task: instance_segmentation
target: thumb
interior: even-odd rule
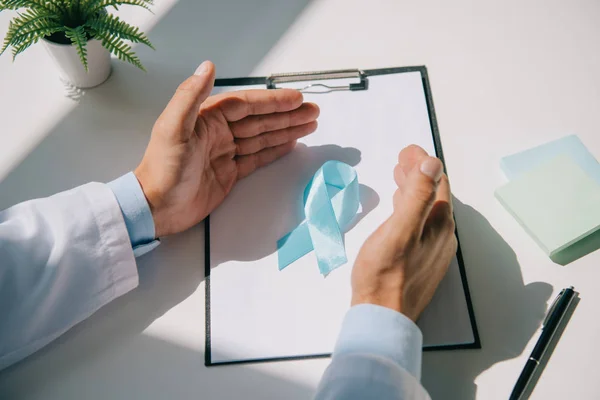
[[[190,77],[181,84],[180,84],[172,98],[165,109],[162,116],[169,125],[177,127],[176,131],[180,134],[186,136],[193,131],[201,104],[209,97],[214,85],[215,73],[215,68],[213,63],[209,61],[205,61],[198,67],[193,76]]]
[[[402,220],[402,225],[417,230],[420,237],[425,223],[433,205],[440,180],[443,173],[443,166],[440,160],[436,158],[427,156],[409,172],[408,176],[403,185],[399,189],[394,197],[394,214],[397,218]]]

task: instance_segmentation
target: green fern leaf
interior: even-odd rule
[[[87,55],[87,39],[84,27],[79,25],[77,28],[66,28],[65,32],[65,36],[70,39],[77,52],[84,67],[87,73],[88,70]]]
[[[38,11],[45,11],[56,15],[60,15],[60,11],[56,1],[38,0],[2,0],[2,9],[11,10],[16,10],[22,8],[27,8],[31,10]]]
[[[57,9],[57,17],[58,15],[62,21],[63,19],[63,23],[66,23],[67,19],[69,15],[69,4],[71,0],[47,0],[47,3],[52,3]]]
[[[18,40],[17,44],[11,45],[12,48],[13,60],[17,57],[16,56],[32,45],[36,43],[41,39],[46,36],[50,35],[56,32],[64,31],[66,28],[61,25],[57,25],[51,28],[45,27],[33,29],[28,32],[27,36],[22,39],[24,40]]]
[[[121,20],[116,16],[110,14],[106,14],[90,20],[85,24],[95,32],[102,33],[116,36],[122,39],[128,40],[135,43],[142,43],[153,49],[155,49],[144,33],[140,31],[138,27],[132,26]]]
[[[96,32],[96,37],[102,40],[102,45],[119,58],[120,60],[128,62],[144,71],[145,69],[138,58],[133,51],[131,46],[126,43],[121,39],[117,36],[101,32]]]
[[[31,40],[33,41],[27,41],[13,47],[12,56],[13,54],[13,62],[17,55],[21,53],[29,47],[35,43],[35,41]]]
[[[86,10],[86,17],[92,17],[96,15],[102,10],[106,9],[108,7],[112,7],[116,9],[122,5],[129,5],[142,7],[150,11],[150,7],[153,3],[153,0],[90,0]]]
[[[18,45],[29,38],[34,34],[40,34],[46,32],[47,35],[56,32],[56,29],[61,28],[61,24],[48,13],[40,13],[32,10],[28,10],[21,14],[20,14],[11,21],[2,47],[0,51],[0,55],[10,46]]]
[[[81,0],[81,7],[84,11],[87,16],[89,10],[96,7],[102,0]]]

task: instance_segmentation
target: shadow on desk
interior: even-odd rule
[[[43,371],[34,380],[39,381],[32,385],[31,378],[23,379],[23,374],[15,381],[0,386],[3,391],[0,398],[13,399],[101,400],[112,399],[193,399],[206,400],[271,399],[308,400],[313,395],[314,389],[284,378],[266,373],[256,368],[245,366],[205,368],[203,358],[194,350],[154,337],[143,335],[129,343],[125,342],[111,348],[110,352],[97,355],[93,361],[82,364],[81,369],[74,374],[63,370],[58,373]],[[56,368],[60,368],[60,359],[58,363]]]
[[[433,399],[475,399],[477,390],[475,381],[478,376],[497,363],[519,356],[544,319],[552,289],[549,284],[540,282],[524,284],[520,267],[514,252],[483,216],[473,208],[454,199],[455,212],[472,300],[482,345],[481,350],[472,350],[424,353],[423,383]],[[501,388],[512,388],[521,370],[515,370],[514,381],[502,383]],[[508,398],[510,393],[498,393],[498,398]]]
[[[167,239],[150,255],[139,259],[140,284],[138,288],[102,308],[89,319],[79,324],[47,347],[20,363],[0,373],[0,399],[121,399],[243,399],[247,398],[266,399],[311,399],[314,388],[262,371],[260,366],[235,366],[205,368],[204,360],[203,304],[198,304],[196,314],[192,308],[186,318],[198,318],[188,324],[184,337],[195,344],[196,350],[152,336],[152,331],[142,333],[154,320],[191,295],[204,296],[203,286],[204,271],[202,267],[204,231],[201,225],[186,232]],[[168,330],[178,338],[176,328],[171,326]],[[185,324],[185,318],[178,317],[177,324]],[[196,302],[190,302],[190,307],[194,307]]]

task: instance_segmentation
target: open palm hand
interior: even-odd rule
[[[200,222],[221,203],[237,182],[261,167],[267,165],[288,153],[294,148],[297,139],[316,131],[319,108],[313,103],[303,103],[302,94],[295,90],[252,90],[224,93],[210,97],[214,81],[214,65],[206,61],[198,69],[195,75],[182,83],[154,126],[151,139],[143,159],[135,172],[150,206],[155,224],[156,237],[180,232]]]

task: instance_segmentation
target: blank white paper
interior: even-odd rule
[[[361,91],[305,95],[305,100],[317,103],[321,109],[318,131],[301,141],[291,154],[239,182],[227,199],[210,217],[210,333],[212,363],[327,354],[332,352],[344,316],[350,305],[350,274],[356,256],[365,239],[392,213],[392,197],[396,187],[393,177],[393,170],[400,150],[410,144],[418,144],[430,154],[435,155],[434,144],[420,72],[411,72],[369,77],[369,89]],[[355,167],[358,175],[362,205],[353,227],[345,235],[346,250],[349,262],[324,278],[319,272],[314,252],[303,257],[282,271],[278,270],[276,241],[303,220],[302,196],[305,185],[320,166],[327,160],[340,160]],[[423,332],[425,346],[467,344],[475,342],[458,263],[455,257],[435,297],[418,322]],[[218,90],[237,90],[241,88],[233,87]]]

